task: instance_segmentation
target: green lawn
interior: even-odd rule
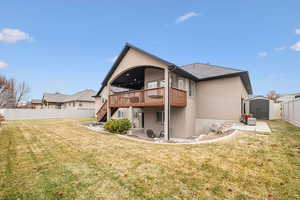
[[[102,134],[88,130],[79,124],[87,119],[80,120],[70,119],[57,120],[38,120],[10,122],[0,128],[0,199],[107,199],[111,200],[118,199],[235,199],[300,199],[300,129],[281,121],[269,121],[273,133],[266,136],[258,136],[253,132],[241,132],[236,136],[223,142],[212,144],[186,145],[166,145],[143,143],[119,138],[114,135]]]

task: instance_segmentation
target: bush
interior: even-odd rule
[[[113,133],[120,133],[124,134],[125,132],[131,128],[131,122],[127,119],[112,119],[108,121],[104,124],[104,128],[109,131]]]

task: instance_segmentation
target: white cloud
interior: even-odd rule
[[[108,59],[108,61],[114,63],[118,57],[119,56],[115,56],[113,57]]]
[[[190,13],[186,13],[186,14],[181,16],[178,18],[177,18],[176,22],[177,24],[184,21],[188,20],[189,18],[199,16],[199,13],[193,12],[188,12]]]
[[[275,51],[279,51],[287,49],[287,47],[284,46],[280,47],[274,48]]]
[[[290,47],[291,49],[296,51],[300,51],[300,41]]]
[[[296,34],[300,34],[300,29],[296,29],[295,33],[296,31]]]
[[[32,38],[26,33],[20,30],[16,29],[5,28],[1,30],[0,35],[0,42],[11,43],[16,43],[17,41],[26,40],[32,40]]]
[[[257,54],[260,55],[258,56],[264,57],[268,55],[268,53],[266,52],[261,52]]]
[[[0,60],[0,69],[3,68],[7,67],[9,65],[5,62]]]

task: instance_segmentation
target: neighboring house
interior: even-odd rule
[[[43,107],[42,100],[38,99],[32,99],[31,102],[31,107],[34,109],[42,109]]]
[[[42,100],[43,108],[52,109],[94,109],[95,105],[95,99],[92,97],[97,93],[93,90],[91,90],[87,89],[76,93],[72,95],[67,95],[59,93],[45,93],[43,96]]]
[[[249,76],[247,71],[218,66],[207,64],[196,63],[180,67],[153,55],[127,43],[103,81],[100,89],[95,96],[96,100],[95,106],[98,120],[103,121],[109,119],[116,114],[118,110],[126,110],[129,119],[134,122],[137,117],[138,125],[146,130],[151,129],[156,133],[164,131],[166,140],[170,137],[189,137],[201,134],[205,125],[217,121],[223,120],[238,121],[244,112],[244,101],[252,92]],[[130,91],[120,92],[114,92],[113,87],[127,88]]]
[[[297,98],[300,98],[300,91],[299,93],[287,94],[280,95],[280,96],[277,100],[277,102],[283,103],[286,102],[291,101]]]

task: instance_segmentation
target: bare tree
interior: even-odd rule
[[[277,102],[277,100],[280,96],[280,94],[273,90],[269,92],[268,91],[267,98],[274,101],[275,102]]]
[[[22,101],[26,99],[27,98],[30,91],[30,87],[27,85],[25,81],[23,81],[16,85],[16,86],[14,90],[16,99],[16,106]]]
[[[0,76],[0,108],[13,108],[15,105],[15,95],[14,91],[15,85],[15,81],[12,79],[8,79],[4,76]]]

